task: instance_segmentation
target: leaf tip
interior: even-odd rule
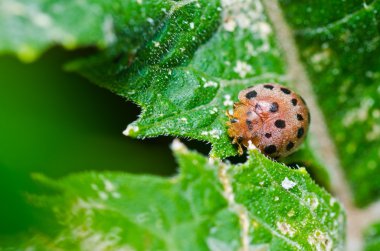
[[[180,153],[184,153],[188,152],[188,150],[184,144],[178,139],[174,139],[171,145],[171,149],[175,152]]]
[[[30,174],[32,179],[38,181],[47,179],[46,178],[46,177],[40,173],[32,173]]]
[[[39,173],[31,173],[31,177],[37,184],[42,185],[42,187],[56,188],[58,189],[60,187],[57,182],[49,178],[43,174]]]
[[[128,125],[126,129],[123,132],[124,135],[127,136],[137,136],[137,132],[139,131],[139,127],[137,125],[131,124],[129,125]]]

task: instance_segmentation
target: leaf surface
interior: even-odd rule
[[[146,1],[142,5],[142,1],[129,0],[125,1],[89,0],[80,1],[70,0],[63,1],[47,0],[2,0],[0,4],[0,31],[2,35],[0,39],[0,53],[14,53],[22,60],[28,62],[35,60],[40,54],[53,45],[61,45],[68,49],[78,48],[88,46],[96,46],[100,48],[118,47],[122,45],[124,50],[133,51],[152,30],[155,24],[151,22],[165,15],[164,10],[172,5],[173,1],[168,0]]]
[[[365,251],[375,251],[380,249],[380,223],[376,223],[367,228],[364,234],[365,247],[364,248]]]
[[[145,45],[140,48],[129,62],[125,62],[126,55],[118,56],[118,60],[106,53],[94,59],[71,65],[93,81],[140,105],[143,109],[140,118],[126,129],[125,134],[134,137],[154,137],[160,135],[172,135],[186,137],[211,142],[213,146],[212,156],[225,157],[236,154],[236,150],[232,145],[226,131],[226,111],[232,109],[233,102],[237,100],[237,94],[246,87],[265,82],[284,82],[284,74],[283,64],[274,41],[273,33],[260,1],[250,1],[234,2],[224,1],[222,6],[217,0],[205,1],[187,1],[183,4],[173,6],[166,17],[160,21],[160,25],[151,39],[147,40]]]
[[[37,0],[32,2],[20,0],[14,1],[5,0],[1,3],[4,15],[1,15],[0,29],[5,35],[0,38],[0,52],[16,53],[19,57],[27,61],[35,59],[42,52],[54,44],[60,44],[68,48],[95,46],[103,49],[99,55],[71,64],[68,69],[79,71],[94,82],[109,89],[141,106],[142,112],[138,120],[128,126],[124,133],[129,136],[141,138],[168,135],[178,136],[210,142],[212,146],[211,156],[223,158],[237,154],[236,147],[232,145],[227,133],[226,123],[228,118],[225,114],[237,100],[238,93],[243,89],[258,83],[275,82],[288,85],[285,75],[284,64],[277,46],[274,33],[260,1],[256,0],[232,1],[207,0],[195,1],[191,0],[175,1],[164,0],[156,1],[151,0],[105,1],[71,1],[61,2]],[[306,143],[298,155],[290,161],[300,165],[306,164],[313,170],[322,170],[322,175],[317,171],[313,171],[321,182],[328,187],[329,180],[320,159]]]
[[[44,227],[25,243],[29,248],[63,250],[211,250],[332,250],[342,249],[344,239],[345,218],[341,205],[325,191],[316,185],[303,168],[295,171],[266,158],[256,150],[251,150],[249,159],[244,165],[232,165],[213,159],[208,159],[195,152],[190,151],[177,140],[173,144],[174,153],[180,168],[179,174],[171,178],[132,175],[123,173],[87,173],[73,175],[58,181],[36,176],[40,183],[56,192],[44,195],[31,195],[30,200],[41,209],[41,223],[51,227]]]

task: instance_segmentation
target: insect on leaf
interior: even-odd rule
[[[236,155],[236,150],[227,134],[226,122],[228,118],[225,114],[227,110],[231,110],[240,90],[258,83],[269,82],[284,82],[284,66],[275,42],[273,32],[260,1],[222,1],[184,1],[174,2],[164,18],[154,21],[159,24],[153,35],[132,55],[120,54],[115,59],[114,52],[106,52],[95,58],[72,64],[69,68],[76,69],[93,81],[142,106],[142,113],[138,120],[129,125],[125,132],[129,136],[141,138],[163,135],[172,135],[186,137],[211,142],[213,147],[211,156],[224,157]]]

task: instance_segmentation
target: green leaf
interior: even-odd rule
[[[271,161],[254,149],[250,151],[249,159],[245,164],[233,165],[214,159],[208,159],[197,153],[190,151],[177,140],[173,144],[173,149],[180,168],[179,174],[171,178],[132,175],[123,173],[86,173],[73,175],[58,181],[48,179],[42,176],[35,176],[40,183],[56,192],[45,195],[30,195],[31,201],[41,209],[41,231],[35,233],[24,244],[14,243],[32,248],[50,250],[55,249],[64,250],[204,250],[334,250],[342,248],[344,241],[345,218],[342,208],[338,202],[325,191],[315,184],[304,169],[292,170],[281,164]]]
[[[310,135],[301,146],[300,149],[282,161],[287,165],[291,167],[305,167],[315,182],[329,191],[331,191],[331,184],[330,175],[328,171],[324,165],[323,161],[319,159],[312,146],[311,145]]]
[[[320,105],[325,115],[330,133],[338,148],[340,159],[349,180],[358,205],[363,206],[380,198],[380,170],[380,126],[380,87],[380,32],[379,17],[380,11],[380,1],[353,1],[343,2],[339,0],[318,2],[304,1],[282,0],[282,5],[289,22],[293,25],[303,60],[307,67],[308,72],[314,84],[314,90],[318,97]]]
[[[365,247],[364,250],[367,251],[375,251],[380,250],[380,223],[376,223],[367,228],[364,234]]]
[[[38,0],[32,1],[7,1],[2,2],[4,15],[0,16],[4,22],[0,22],[0,31],[5,35],[0,38],[0,52],[10,52],[15,53],[24,60],[32,60],[52,44],[59,44],[71,48],[93,45],[103,48],[101,55],[73,64],[69,68],[78,70],[83,74],[97,83],[142,106],[142,113],[139,119],[130,125],[124,133],[130,136],[141,138],[168,135],[180,136],[210,142],[213,146],[211,156],[226,157],[238,154],[227,134],[225,111],[231,110],[240,90],[261,82],[277,82],[287,85],[284,73],[284,64],[276,43],[274,34],[260,1],[246,1],[236,2],[215,0],[211,1],[169,1],[143,0],[81,2],[69,0],[64,3]],[[298,155],[297,163],[308,163],[309,170],[323,170],[321,162],[308,145]],[[328,177],[322,174],[323,183],[328,184]],[[57,37],[56,33],[63,34]]]
[[[118,47],[122,45],[124,50],[133,50],[144,41],[144,36],[149,35],[155,25],[151,22],[165,16],[165,9],[169,9],[173,2],[168,0],[144,1],[143,6],[141,1],[132,0],[116,1],[99,0],[95,1],[86,0],[82,1],[70,0],[61,1],[49,0],[1,0],[0,5],[0,31],[1,35],[0,42],[0,53],[15,53],[21,60],[29,62],[34,60],[49,47],[58,44],[70,49],[87,46],[96,46],[101,48],[110,47]]]
[[[213,147],[211,156],[225,157],[237,154],[227,134],[226,125],[227,117],[224,113],[231,108],[240,90],[255,84],[274,81],[284,83],[284,66],[275,42],[273,33],[260,1],[246,1],[234,4],[224,0],[222,7],[218,0],[187,1],[175,4],[164,19],[158,21],[160,25],[155,32],[128,62],[127,55],[119,54],[115,59],[114,52],[106,52],[97,57],[70,65],[70,69],[76,69],[93,81],[142,106],[142,113],[139,119],[126,128],[125,135],[141,138],[163,135],[172,135],[186,137],[211,142]]]

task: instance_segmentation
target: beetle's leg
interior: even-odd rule
[[[233,114],[230,114],[229,110],[226,110],[226,114],[230,120],[231,119],[233,118]]]
[[[242,155],[243,153],[243,149],[241,143],[238,143],[238,151],[239,155]]]

